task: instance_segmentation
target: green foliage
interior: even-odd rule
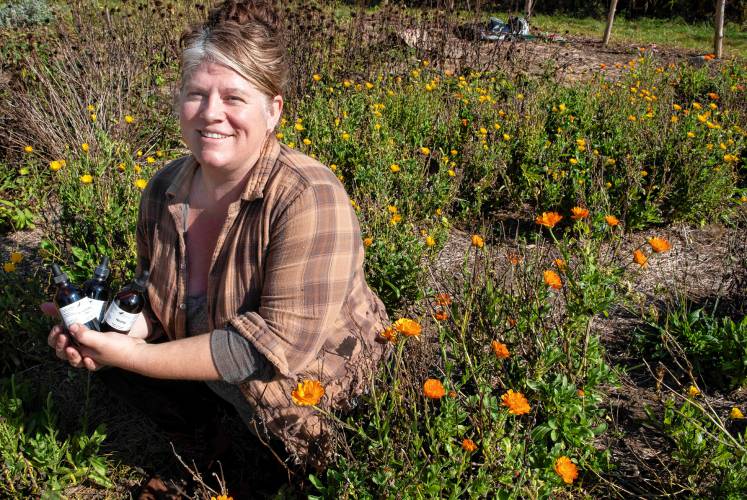
[[[682,352],[693,366],[696,374],[710,385],[725,389],[732,389],[745,386],[747,382],[747,317],[736,321],[728,317],[720,317],[701,308],[690,310],[683,305],[668,312],[658,321],[651,321],[646,328],[637,330],[638,347],[644,352],[650,352],[662,358],[673,352]]]
[[[727,427],[732,425],[693,400],[686,400],[680,405],[672,396],[665,402],[663,418],[659,422],[650,411],[648,416],[660,425],[664,433],[675,443],[676,449],[672,456],[684,470],[687,485],[694,496],[713,495],[717,498],[741,499],[747,489],[747,449],[745,448],[747,435],[742,425],[742,432],[732,432]],[[703,477],[715,477],[715,482],[704,482]]]
[[[51,22],[54,18],[54,13],[46,0],[12,0],[0,6],[0,27],[11,28],[27,27]]]
[[[63,439],[57,427],[51,393],[41,402],[28,382],[19,383],[13,378],[0,380],[0,452],[2,456],[4,481],[0,482],[0,491],[5,498],[24,498],[61,491],[68,486],[89,481],[104,487],[113,487],[108,475],[108,460],[99,453],[105,435],[102,427],[91,433],[81,432]],[[40,403],[40,408],[31,408],[35,399]]]

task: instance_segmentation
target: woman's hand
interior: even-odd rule
[[[85,367],[91,370],[96,370],[102,367],[91,360],[85,361],[81,355],[78,347],[75,346],[61,324],[57,324],[52,327],[48,336],[48,345],[54,350],[57,357],[62,360],[67,362],[72,366],[78,368]],[[51,317],[58,318],[59,314],[55,305],[50,302],[42,303],[40,307],[44,314]]]
[[[69,327],[70,334],[78,343],[77,349],[68,348],[66,352],[70,364],[75,367],[94,371],[105,365],[118,367],[127,370],[132,370],[138,355],[138,349],[147,344],[142,339],[114,332],[100,332],[89,329],[79,324],[74,324]]]

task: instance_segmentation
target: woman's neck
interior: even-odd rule
[[[240,198],[251,170],[255,168],[259,153],[245,163],[250,167],[234,170],[228,170],[203,166],[198,169],[193,180],[191,192],[191,197],[196,196],[196,201],[205,207],[212,206],[226,206]]]

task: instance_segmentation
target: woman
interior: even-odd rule
[[[79,346],[74,345],[58,325],[51,330],[48,343],[73,366],[93,370],[109,365],[153,378],[206,381],[211,389],[233,404],[255,433],[268,431],[280,438],[295,459],[320,466],[329,450],[322,421],[308,399],[291,395],[301,380],[319,381],[326,392],[319,405],[335,409],[343,408],[368,384],[383,350],[376,340],[388,318],[381,302],[367,286],[363,272],[363,250],[358,221],[342,185],[325,165],[277,143],[274,132],[283,108],[282,88],[288,76],[275,13],[266,3],[228,1],[211,13],[208,21],[183,35],[181,88],[178,101],[182,138],[193,154],[170,163],[152,178],[142,196],[137,231],[139,270],[150,269],[149,306],[128,335],[92,332],[77,324],[69,329]]]

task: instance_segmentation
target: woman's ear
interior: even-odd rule
[[[267,120],[267,126],[268,130],[274,130],[278,123],[279,122],[283,107],[283,99],[281,95],[277,95],[269,102]]]

